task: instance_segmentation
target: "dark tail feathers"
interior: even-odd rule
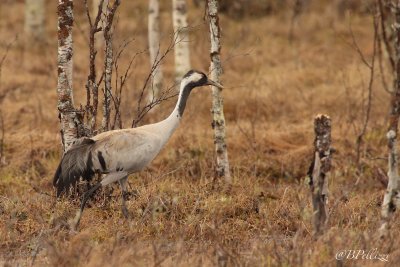
[[[65,153],[57,169],[53,179],[53,186],[57,188],[57,198],[61,195],[71,187],[71,185],[75,185],[80,178],[81,177],[86,180],[90,180],[94,174],[91,151],[95,141],[89,138],[82,138],[77,140],[76,140],[69,150]]]

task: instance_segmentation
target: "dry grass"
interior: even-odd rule
[[[386,157],[386,130],[389,96],[381,87],[379,72],[376,72],[371,119],[362,149],[361,174],[355,165],[355,143],[365,113],[367,70],[346,41],[350,40],[348,18],[339,20],[331,8],[319,9],[299,18],[293,43],[288,42],[290,12],[259,18],[244,18],[238,22],[222,15],[224,74],[223,78],[229,153],[234,182],[231,194],[222,193],[219,184],[213,185],[214,152],[210,114],[211,96],[207,88],[198,89],[191,97],[183,122],[166,148],[147,170],[132,176],[129,181],[132,196],[127,205],[134,219],[126,221],[120,211],[120,192],[117,186],[109,198],[99,198],[85,210],[79,233],[69,231],[68,220],[74,216],[80,202],[66,199],[55,201],[51,180],[60,156],[60,146],[56,105],[56,18],[54,1],[48,1],[47,43],[42,45],[28,43],[20,33],[3,66],[0,84],[1,111],[5,125],[5,158],[0,170],[0,263],[7,266],[26,265],[47,266],[189,266],[241,265],[250,266],[355,266],[385,265],[378,261],[365,260],[336,262],[335,253],[344,249],[377,249],[381,253],[389,254],[388,266],[396,266],[400,260],[399,237],[399,214],[394,220],[392,234],[386,244],[376,237],[384,188],[379,178],[379,169],[386,171],[386,161],[377,158]],[[312,238],[310,195],[304,179],[311,157],[313,136],[312,119],[318,113],[328,113],[333,121],[334,166],[330,182],[329,208],[330,212],[329,230],[318,241]],[[146,1],[123,1],[114,44],[119,45],[127,38],[136,38],[120,63],[125,66],[133,54],[146,48]],[[88,48],[83,33],[88,27],[82,8],[77,2],[76,13],[74,72],[75,103],[84,103],[84,85],[88,72]],[[195,68],[206,71],[209,65],[207,28],[202,19],[203,10],[190,8],[190,21],[193,26],[191,48],[192,64]],[[135,111],[138,91],[149,69],[147,53],[137,57],[132,75],[124,92],[123,113],[124,126],[129,126]],[[23,30],[23,1],[10,1],[0,11],[0,56],[11,39]],[[372,51],[372,21],[368,15],[354,15],[351,19],[354,32],[363,52],[369,57]],[[170,6],[163,3],[162,18],[164,35],[163,46],[167,45],[171,31]],[[143,123],[160,119],[169,112],[174,103],[170,100],[148,116]],[[170,55],[163,65],[168,83],[173,82],[173,59]]]

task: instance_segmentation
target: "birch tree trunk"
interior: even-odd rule
[[[400,181],[398,171],[398,163],[397,146],[396,148],[397,141],[398,127],[400,112],[400,0],[397,1],[397,3],[393,3],[392,11],[394,12],[395,22],[392,26],[395,38],[395,57],[394,55],[395,63],[395,72],[394,91],[392,94],[390,118],[390,123],[387,135],[388,143],[388,185],[384,196],[381,215],[382,217],[382,223],[379,231],[381,236],[385,236],[390,228],[388,224],[391,217],[393,216],[394,212],[400,208]]]
[[[161,65],[157,63],[160,58],[160,37],[159,14],[159,0],[149,0],[149,7],[148,30],[149,45],[150,59],[150,63],[154,68],[152,75],[152,90],[148,96],[150,101],[155,97],[157,97],[162,87],[163,73],[162,75]]]
[[[219,87],[212,86],[212,96],[213,100],[212,107],[212,115],[213,117],[212,126],[214,130],[214,141],[216,148],[216,168],[217,176],[224,177],[227,184],[231,184],[232,183],[229,166],[227,147],[225,141],[225,121],[223,107],[222,91]],[[222,67],[220,57],[220,52],[221,48],[220,41],[220,30],[218,14],[218,0],[208,0],[208,6],[209,28],[211,43],[210,53],[211,63],[210,65],[211,79],[219,83],[220,83],[220,76],[222,73]]]
[[[173,0],[173,11],[172,9],[173,17],[173,21],[175,46],[174,50],[175,54],[175,79],[178,84],[181,79],[190,69],[189,37],[189,34],[187,20],[187,14],[186,0]]]
[[[73,92],[72,79],[73,63],[72,59],[73,55],[73,41],[72,37],[73,19],[73,0],[59,0],[58,9],[58,82],[57,86],[58,104],[59,116],[61,127],[61,137],[64,151],[67,151],[70,146],[75,139],[78,138],[78,126],[79,122],[73,102]]]
[[[43,41],[45,38],[45,9],[44,0],[25,0],[25,32],[28,38],[32,39],[36,41]]]

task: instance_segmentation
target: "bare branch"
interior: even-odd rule
[[[363,138],[366,132],[370,116],[372,103],[372,89],[374,80],[375,60],[377,51],[378,35],[378,21],[375,14],[373,17],[374,36],[373,43],[373,52],[370,65],[366,60],[362,52],[360,51],[353,35],[353,41],[358,49],[359,54],[364,64],[367,63],[366,66],[369,68],[370,72],[368,87],[368,98],[366,114],[364,122],[362,129],[357,138],[356,145],[357,146],[356,150],[357,154],[356,160],[359,170],[360,168],[360,151]]]
[[[135,53],[135,54],[131,59],[123,75],[119,76],[119,60],[123,53],[125,49],[134,39],[130,39],[132,40],[125,41],[120,47],[116,54],[114,59],[115,79],[115,97],[112,98],[114,105],[115,112],[113,121],[111,125],[111,129],[115,129],[116,124],[118,123],[118,127],[121,128],[123,127],[122,122],[120,108],[122,96],[122,91],[125,85],[127,80],[131,74],[131,67],[134,61],[138,55],[142,53],[142,52]]]
[[[160,93],[159,96],[154,96],[146,105],[142,107],[142,103],[145,95],[146,88],[148,88],[148,85],[154,72],[169,53],[173,50],[175,45],[181,41],[177,40],[178,36],[174,34],[167,48],[161,56],[156,55],[156,59],[152,65],[143,85],[138,99],[137,104],[136,118],[133,119],[131,127],[136,127],[145,115],[153,108],[162,102],[168,99],[177,95],[178,94],[170,95],[173,88],[175,88],[176,84],[165,90]]]
[[[352,40],[352,43],[349,45],[359,54],[360,58],[365,65],[370,69],[372,68],[371,63],[368,62],[365,57],[363,53],[358,45],[357,41],[356,41],[354,33],[351,26],[351,20],[349,23],[349,29]],[[375,19],[374,21],[374,26],[375,24]],[[376,38],[375,36],[374,39]]]
[[[381,77],[382,85],[384,89],[387,93],[391,94],[392,92],[389,88],[388,84],[387,83],[384,69],[383,62],[383,56],[382,52],[381,39],[378,33],[377,38],[378,38],[377,43],[377,49],[379,68],[380,75]]]
[[[0,65],[0,86],[1,84],[1,78],[2,68],[5,61],[11,48],[16,41],[17,41],[18,37],[18,35],[16,35],[14,39],[6,45],[5,51],[2,57],[1,56]]]

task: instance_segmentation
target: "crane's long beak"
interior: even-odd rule
[[[210,85],[215,86],[222,89],[224,88],[222,85],[216,82],[209,79],[208,78],[206,85]]]

